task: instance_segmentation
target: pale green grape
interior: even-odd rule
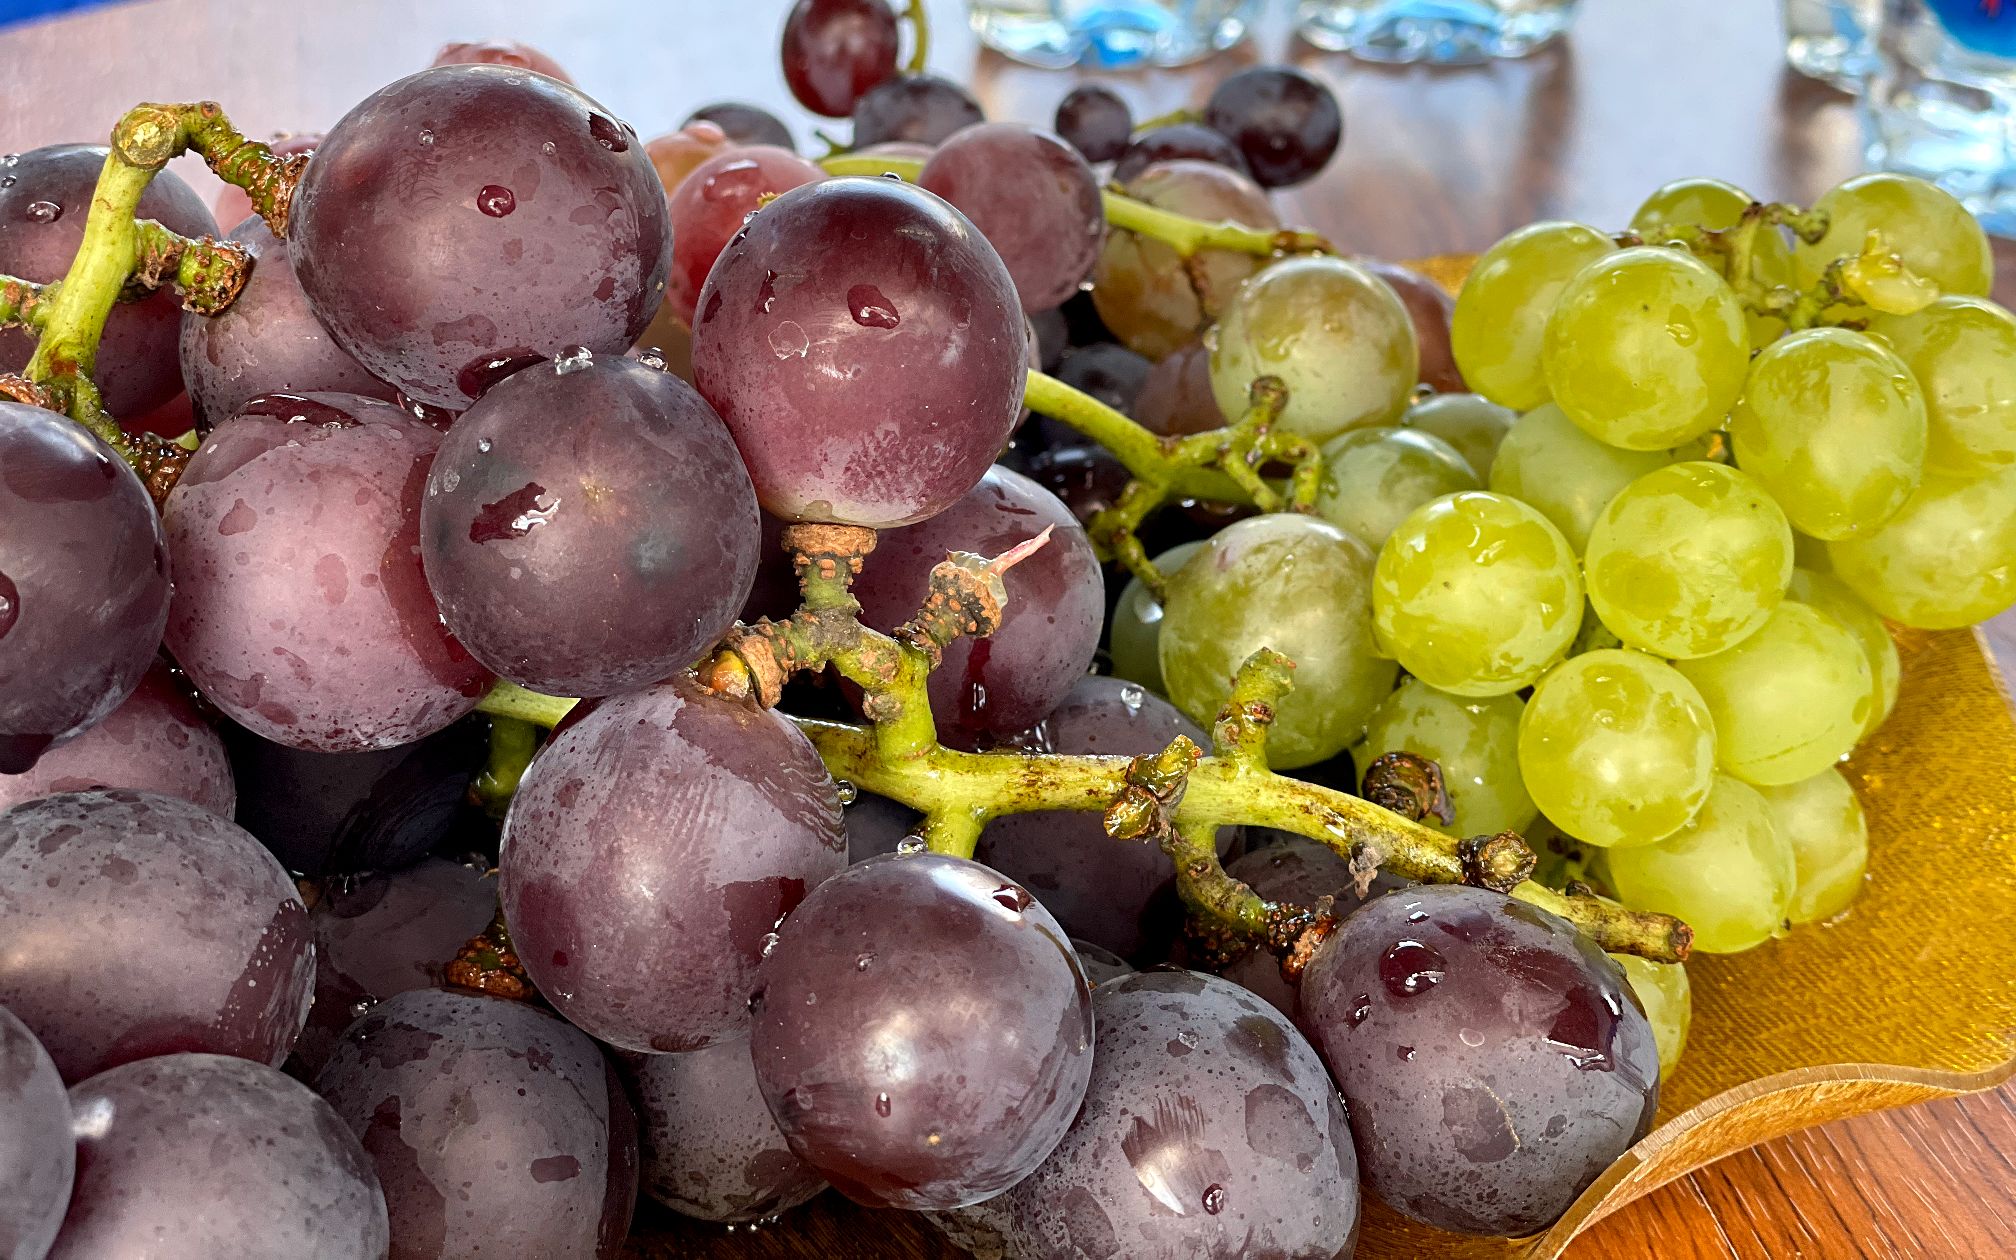
[[[1635,651],[1604,649],[1569,658],[1546,675],[1535,688],[1522,715],[1518,742],[1519,764],[1527,792],[1550,821],[1575,838],[1603,847],[1646,845],[1673,834],[1696,814],[1708,797],[1714,776],[1715,730],[1707,706],[1694,686],[1670,665]]]
[[[1570,222],[1541,222],[1518,229],[1497,242],[1478,259],[1457,297],[1451,323],[1451,351],[1468,387],[1490,400],[1519,411],[1531,410],[1550,397],[1541,361],[1544,326],[1560,292],[1584,266],[1616,250],[1613,240],[1596,229]]]
[[[1447,441],[1413,429],[1378,427],[1345,433],[1322,446],[1323,478],[1316,506],[1321,515],[1375,549],[1381,545],[1394,527],[1418,506],[1443,495],[1482,487],[1467,461]]]
[[[1720,768],[1754,785],[1781,785],[1813,776],[1845,756],[1859,739],[1874,707],[1872,674],[1862,646],[1837,620],[1810,605],[1788,600],[1780,604],[1758,630],[1719,654],[1674,663],[1701,693],[1714,720]]]
[[[1657,963],[1636,955],[1612,954],[1611,958],[1621,966],[1650,1023],[1658,1051],[1662,1081],[1669,1077],[1683,1054],[1691,1021],[1691,986],[1683,963]]]
[[[1633,450],[1654,450],[1678,445],[1720,427],[1740,391],[1749,362],[1749,342],[1740,302],[1724,279],[1693,256],[1663,247],[1625,249],[1589,264],[1563,288],[1546,323],[1542,359],[1550,393],[1570,419],[1600,441]]]
[[[1415,510],[1396,527],[1379,552],[1372,597],[1379,646],[1419,679],[1441,690],[1468,696],[1501,695],[1529,685],[1565,652],[1578,631],[1583,605],[1582,585],[1573,549],[1539,511],[1510,497],[1474,490],[1437,499]]]
[[[1404,427],[1422,430],[1446,441],[1464,458],[1483,485],[1489,479],[1497,451],[1517,416],[1516,412],[1475,393],[1433,394],[1415,403],[1403,416],[1400,423]]]
[[[1601,618],[1625,643],[1668,657],[1702,657],[1729,647],[1760,626],[1782,597],[1793,567],[1792,533],[1783,513],[1757,481],[1736,468],[1698,461],[1673,464],[1646,474],[1618,493],[1598,517],[1584,553],[1589,596]]]
[[[1831,767],[1810,778],[1792,784],[1758,789],[1771,809],[1777,829],[1794,851],[1798,882],[1786,915],[1794,925],[1830,919],[1845,909],[1864,886],[1868,857],[1867,822],[1854,790],[1837,769]]]
[[[1798,878],[1791,844],[1778,833],[1768,804],[1756,789],[1729,776],[1717,774],[1707,802],[1686,826],[1669,838],[1648,846],[1605,850],[1601,859],[1620,901],[1633,908],[1676,915],[1694,928],[1694,949],[1708,953],[1734,953],[1754,947],[1781,931]]]
[[[1861,734],[1862,739],[1873,733],[1895,708],[1901,683],[1901,664],[1896,644],[1878,614],[1833,574],[1808,570],[1803,565],[1795,570],[1787,589],[1786,599],[1811,606],[1831,616],[1854,637],[1862,649],[1871,671],[1871,708]]]
[[[1733,228],[1754,198],[1747,192],[1728,182],[1710,178],[1687,178],[1668,183],[1652,193],[1633,216],[1629,227],[1651,243],[1661,243],[1664,230],[1678,226],[1692,225],[1710,229]],[[1790,285],[1793,274],[1790,243],[1782,229],[1768,224],[1757,229],[1752,248],[1752,276],[1767,286]],[[1753,347],[1762,348],[1784,332],[1782,319],[1745,310],[1745,317]]]
[[[1108,627],[1111,668],[1115,676],[1138,683],[1159,694],[1165,690],[1159,662],[1159,639],[1164,610],[1140,579],[1130,579],[1117,602]],[[1201,541],[1182,543],[1152,558],[1155,568],[1168,580],[1205,544]]]
[[[1243,520],[1218,533],[1169,582],[1159,645],[1160,664],[1169,699],[1207,728],[1227,696],[1234,671],[1257,649],[1270,646],[1295,661],[1294,688],[1279,701],[1267,744],[1269,763],[1279,770],[1311,765],[1344,750],[1360,737],[1371,711],[1393,688],[1397,669],[1375,651],[1371,619],[1372,552],[1362,543],[1329,523],[1301,515],[1273,514]]]
[[[1299,256],[1274,263],[1244,283],[1208,338],[1212,392],[1225,416],[1235,420],[1247,411],[1252,381],[1267,374],[1279,378],[1288,391],[1280,425],[1320,442],[1353,428],[1393,424],[1406,408],[1418,375],[1418,349],[1412,319],[1393,289],[1364,269],[1336,256]]]
[[[1835,574],[1886,618],[1926,630],[1956,628],[1983,621],[2016,603],[2016,466],[1996,474],[1971,481],[1930,474],[1896,517],[1874,536],[1829,543]]]
[[[1927,467],[1956,476],[1994,472],[2016,463],[2016,316],[1992,302],[1976,297],[1948,296],[1909,316],[1876,316],[1869,330],[1892,345],[1922,388],[1928,419]]]
[[[1490,479],[1490,489],[1524,501],[1545,515],[1579,553],[1586,547],[1589,532],[1600,512],[1618,492],[1641,475],[1676,461],[1701,459],[1707,445],[1698,440],[1679,448],[1656,451],[1629,451],[1600,442],[1569,420],[1556,404],[1546,403],[1519,418],[1499,448]]]
[[[1817,244],[1796,243],[1794,250],[1795,271],[1799,285],[1812,285],[1835,258],[1861,255],[1868,231],[1879,230],[1885,247],[1901,256],[1909,270],[1935,283],[1943,293],[1986,295],[1993,281],[1993,259],[1988,237],[1972,214],[1955,197],[1923,179],[1898,174],[1872,173],[1853,177],[1825,193],[1813,207],[1830,215],[1829,229]]]
[[[1794,530],[1794,551],[1795,563],[1798,567],[1814,572],[1832,572],[1832,562],[1825,542]]]
[[[1523,832],[1535,818],[1536,808],[1525,790],[1518,763],[1518,731],[1524,702],[1516,695],[1469,699],[1438,691],[1416,678],[1407,679],[1379,705],[1369,720],[1360,767],[1386,752],[1405,751],[1433,760],[1440,768],[1455,816],[1449,825],[1440,825],[1432,816],[1422,821],[1458,837],[1489,835],[1508,830]]]

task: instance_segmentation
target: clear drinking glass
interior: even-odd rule
[[[1970,0],[1884,0],[1875,42],[1876,54],[1861,103],[1870,166],[1915,175],[1939,184],[1967,204],[1993,233],[2016,236],[2016,4]]]
[[[1495,58],[1524,56],[1559,36],[1569,25],[1580,0],[1301,0],[1297,9],[1297,30],[1304,39],[1322,49],[1347,52],[1366,60],[1393,63],[1476,64]]]
[[[1183,65],[1206,57],[1240,42],[1264,0],[970,0],[971,25],[984,43],[1016,60],[1048,68],[1082,64],[1112,68]]]
[[[1882,0],[1783,0],[1787,63],[1796,71],[1848,92],[1857,92],[1875,62],[1873,42]]]

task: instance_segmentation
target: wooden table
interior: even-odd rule
[[[1288,214],[1351,249],[1393,257],[1482,249],[1511,227],[1544,216],[1620,226],[1650,189],[1679,175],[1719,175],[1760,195],[1807,201],[1860,164],[1853,102],[1781,70],[1774,6],[1755,0],[1588,0],[1572,39],[1525,61],[1465,70],[1378,69],[1291,46],[1278,2],[1254,44],[1195,70],[1116,79],[1141,116],[1200,101],[1217,74],[1254,56],[1290,56],[1333,82],[1347,111],[1347,138],[1341,156],[1319,179],[1283,198]],[[449,39],[520,38],[550,52],[587,88],[649,136],[669,129],[701,102],[745,98],[777,109],[808,139],[811,119],[789,105],[774,48],[785,0],[362,0],[338,4],[247,5],[240,0],[147,0],[0,31],[0,152],[68,140],[101,140],[121,110],[142,100],[219,99],[248,135],[323,129],[367,91],[421,66]],[[1947,1260],[2016,1256],[2016,1089],[1835,1124],[1737,1155],[1659,1192],[1594,1229],[1570,1253],[1577,1260],[1760,1260],[1918,1257]],[[780,1229],[749,1235],[688,1227],[653,1256],[906,1257],[952,1255],[930,1232],[894,1214],[863,1215],[828,1196]],[[1070,80],[982,55],[962,22],[962,0],[934,0],[934,69],[976,83],[993,117],[1046,120]],[[1990,627],[2006,671],[2016,660],[2016,616]],[[2001,300],[2016,300],[2016,250],[2004,258]],[[208,172],[186,160],[176,169],[209,188]]]

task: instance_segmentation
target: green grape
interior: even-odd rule
[[[1474,393],[1433,394],[1414,404],[1403,416],[1400,423],[1404,427],[1420,430],[1441,438],[1457,450],[1477,476],[1480,486],[1488,480],[1500,444],[1517,417],[1517,413]]]
[[[1842,912],[1864,886],[1868,857],[1867,819],[1852,787],[1838,770],[1831,767],[1810,778],[1786,785],[1758,789],[1771,809],[1776,828],[1793,849],[1797,873],[1796,887],[1786,916],[1794,925],[1829,919]]]
[[[1667,183],[1648,197],[1631,219],[1630,228],[1651,243],[1661,243],[1666,229],[1691,225],[1709,229],[1726,229],[1736,226],[1747,207],[1755,200],[1749,193],[1725,181],[1709,178],[1687,178]],[[1752,248],[1752,276],[1767,286],[1791,285],[1793,278],[1790,243],[1785,233],[1775,225],[1758,227]],[[1780,318],[1746,310],[1745,317],[1752,346],[1760,349],[1781,335],[1785,326]]]
[[[1774,609],[1762,627],[1723,652],[1674,664],[1701,692],[1715,723],[1719,768],[1754,785],[1780,785],[1813,776],[1845,756],[1859,739],[1874,708],[1874,686],[1868,659],[1856,638],[1831,616],[1809,605],[1787,600]]]
[[[1765,348],[1754,360],[1743,393],[1730,415],[1729,432],[1737,462],[1772,494],[1797,529],[1818,539],[1829,540],[1872,533],[1900,509],[1924,474],[1927,433],[1926,407],[1917,383],[1903,361],[1873,338],[1841,328],[1816,328],[1793,334]]]
[[[1810,287],[1834,259],[1862,254],[1869,231],[1880,231],[1884,247],[1900,255],[1908,269],[1935,284],[1943,293],[1986,295],[1993,281],[1993,261],[1989,240],[1977,220],[1955,197],[1925,180],[1900,174],[1872,173],[1850,178],[1824,194],[1813,208],[1829,214],[1829,228],[1817,244],[1797,243],[1793,251],[1797,283]]]
[[[1571,422],[1556,404],[1546,403],[1518,418],[1500,447],[1490,479],[1490,489],[1533,505],[1557,527],[1579,554],[1586,546],[1589,532],[1600,512],[1618,492],[1640,476],[1678,460],[1696,460],[1706,455],[1707,445],[1698,440],[1681,447],[1657,451],[1630,451],[1602,443]]]
[[[1761,625],[1782,596],[1793,567],[1791,530],[1782,511],[1752,476],[1724,465],[1695,461],[1673,464],[1644,475],[1616,495],[1597,518],[1584,553],[1589,596],[1603,622],[1626,643],[1668,657],[1688,658],[1708,655],[1733,645]]]
[[[1355,264],[1333,256],[1298,256],[1272,264],[1244,284],[1207,340],[1211,353],[1210,375],[1213,393],[1225,416],[1235,419],[1246,412],[1253,380],[1264,375],[1278,377],[1288,391],[1280,425],[1319,442],[1351,429],[1394,423],[1406,408],[1418,375],[1418,348],[1411,316],[1390,286]]]
[[[1973,475],[1996,471],[2016,463],[2016,315],[1988,300],[1964,296],[1947,296],[1908,316],[1878,316],[1870,321],[1870,331],[1889,343],[1911,370],[1923,391],[1928,421],[1927,467],[1935,471],[1956,475]]]
[[[1719,427],[1740,392],[1750,358],[1741,303],[1721,276],[1691,255],[1663,247],[1636,247],[1605,256],[1583,268],[1563,289],[1546,324],[1542,359],[1549,391],[1568,417],[1598,440],[1635,451],[1673,447]]]
[[[1815,572],[1832,572],[1832,562],[1825,542],[1795,530],[1793,535],[1795,564],[1800,568]]]
[[[1906,625],[1928,629],[1958,628],[1984,620],[2016,603],[2016,466],[1985,478],[1966,480],[1930,474],[1896,517],[1873,536],[1829,543],[1835,574],[1882,615]]]
[[[1159,639],[1164,610],[1139,578],[1130,578],[1115,606],[1108,628],[1111,671],[1116,676],[1142,685],[1159,694],[1165,690],[1159,662]],[[1205,544],[1201,540],[1180,544],[1152,558],[1152,563],[1167,581]]]
[[[1901,683],[1901,664],[1896,643],[1877,613],[1832,573],[1810,571],[1802,565],[1794,570],[1785,598],[1815,608],[1833,618],[1856,639],[1869,665],[1871,676],[1871,708],[1860,737],[1865,739],[1885,721],[1896,705]]]
[[[1708,797],[1714,775],[1715,731],[1709,710],[1696,688],[1672,666],[1637,651],[1604,649],[1569,658],[1546,675],[1535,688],[1522,715],[1517,745],[1524,785],[1541,811],[1568,835],[1605,848],[1650,844],[1674,833],[1694,816]]]
[[[1395,526],[1417,507],[1439,496],[1482,487],[1467,461],[1450,444],[1428,433],[1402,428],[1378,427],[1345,433],[1322,446],[1323,477],[1316,505],[1318,513],[1375,549],[1381,545]]]
[[[1392,690],[1397,670],[1375,650],[1371,620],[1372,551],[1336,526],[1305,515],[1273,514],[1241,520],[1217,534],[1169,582],[1159,646],[1160,665],[1170,701],[1208,727],[1227,696],[1234,671],[1257,649],[1270,646],[1296,662],[1295,687],[1279,701],[1266,747],[1271,766],[1287,770],[1324,761],[1357,741],[1373,708]]]
[[[1449,695],[1410,677],[1380,704],[1369,720],[1363,755],[1353,754],[1360,767],[1386,752],[1404,751],[1435,761],[1440,768],[1455,816],[1450,824],[1440,825],[1431,817],[1422,821],[1458,837],[1489,835],[1508,830],[1523,832],[1537,814],[1521,778],[1518,760],[1518,731],[1524,703],[1516,694],[1477,699]]]
[[[1497,242],[1478,259],[1458,295],[1452,317],[1450,346],[1458,367],[1469,387],[1489,400],[1520,411],[1531,410],[1550,397],[1541,359],[1544,326],[1560,292],[1583,267],[1617,249],[1612,239],[1596,229],[1570,222],[1542,222],[1520,228]]]
[[[1527,686],[1564,654],[1578,631],[1584,596],[1575,554],[1558,530],[1533,508],[1507,496],[1471,490],[1437,499],[1415,510],[1396,527],[1379,552],[1373,594],[1374,621],[1380,647],[1421,680],[1441,690],[1467,696],[1501,695]]]
[[[1612,954],[1611,958],[1621,966],[1650,1023],[1658,1052],[1662,1082],[1671,1075],[1683,1053],[1691,1021],[1691,987],[1684,965],[1679,963],[1659,963],[1634,955]]]
[[[1780,932],[1798,879],[1791,844],[1778,833],[1768,804],[1756,789],[1729,776],[1717,774],[1706,803],[1686,826],[1669,838],[1648,846],[1605,850],[1601,861],[1621,901],[1632,908],[1675,915],[1694,928],[1694,949],[1708,953],[1734,953],[1754,947]]]

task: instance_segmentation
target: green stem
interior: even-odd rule
[[[926,0],[907,0],[905,16],[912,30],[913,46],[906,68],[909,74],[921,74],[927,69],[930,40],[929,20],[926,8]]]
[[[1167,491],[1169,496],[1248,504],[1252,501],[1240,484],[1221,471],[1203,466],[1222,440],[1223,429],[1179,439],[1161,438],[1114,408],[1041,371],[1029,371],[1023,401],[1028,409],[1066,424],[1101,445],[1126,467],[1133,477]]]
[[[0,327],[20,327],[35,331],[41,329],[60,284],[40,285],[10,276],[0,275]]]
[[[471,784],[470,795],[494,818],[502,819],[537,749],[539,724],[525,719],[492,715],[489,748],[485,767]]]
[[[500,679],[476,706],[476,710],[498,718],[515,719],[548,728],[556,726],[579,701],[572,698],[549,696],[534,692]]]
[[[1184,106],[1134,124],[1133,130],[1136,135],[1163,127],[1200,122],[1202,118],[1201,112]]]

